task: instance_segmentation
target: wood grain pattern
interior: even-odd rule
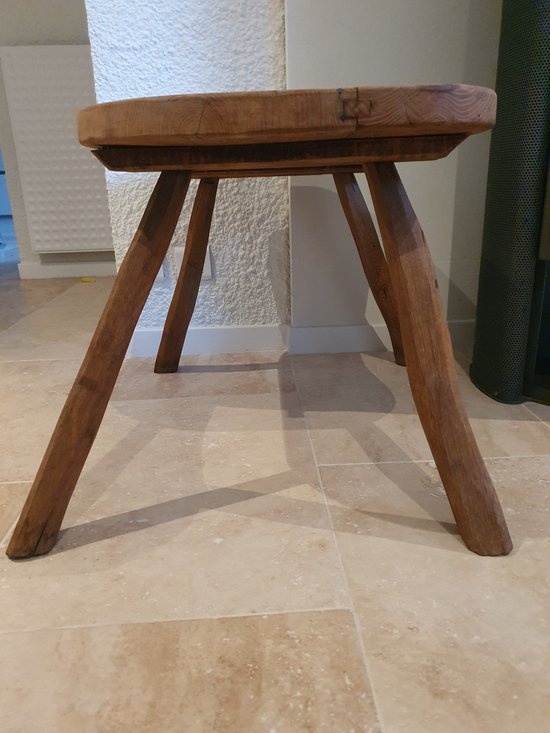
[[[150,199],[135,236],[116,278],[114,285],[83,362],[59,419],[7,550],[8,557],[19,558],[46,553],[53,547],[68,504],[99,427],[136,324],[169,245],[187,192],[190,178],[188,173],[165,172],[161,174]]]
[[[488,129],[495,123],[496,97],[492,90],[464,85],[360,88],[188,95],[117,101],[85,108],[78,115],[78,132],[80,143],[91,148],[109,145],[165,146],[245,144],[370,137],[412,136],[438,134],[470,134]]]
[[[433,136],[405,137],[286,143],[276,143],[257,145],[228,145],[188,147],[137,147],[131,146],[103,147],[92,152],[109,170],[124,171],[135,171],[186,170],[197,176],[233,177],[240,174],[257,175],[298,175],[296,171],[311,168],[311,173],[316,173],[321,169],[351,165],[361,166],[364,162],[374,160],[410,161],[439,159],[446,156],[464,139],[465,135],[439,135]]]
[[[339,198],[357,248],[362,265],[373,296],[380,310],[388,328],[396,363],[404,366],[405,361],[397,308],[393,294],[386,260],[370,213],[361,191],[353,174],[338,173],[334,175],[334,179]]]
[[[467,547],[480,555],[501,555],[511,552],[512,544],[499,501],[476,443],[458,393],[451,342],[437,288],[435,272],[424,236],[393,163],[368,163],[365,168],[385,248],[394,293],[397,301],[409,380],[416,407],[462,537]]]
[[[392,130],[393,134],[399,135],[422,134],[427,135],[452,132],[467,134],[471,134],[486,130],[494,125],[496,117],[496,93],[484,88],[465,85],[434,85],[419,87],[390,87],[373,90],[365,88],[358,88],[356,102],[348,100],[343,102],[345,118],[349,114],[356,120],[357,131],[369,135],[380,134],[385,130]]]
[[[218,183],[218,179],[203,179],[199,184],[189,224],[183,260],[164,328],[154,369],[155,373],[171,373],[177,371],[186,335],[194,310],[203,271]]]

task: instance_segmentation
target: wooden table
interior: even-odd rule
[[[431,160],[444,157],[469,135],[490,129],[495,121],[496,95],[489,89],[461,85],[429,86],[190,95],[128,100],[93,106],[79,112],[78,125],[79,138],[110,171],[161,171],[137,231],[119,271],[110,296],[54,432],[7,550],[9,557],[18,558],[47,553],[54,545],[67,507],[98,430],[140,313],[168,248],[192,177],[200,179],[187,235],[184,257],[155,365],[157,374],[176,371],[198,292],[219,178],[332,174],[370,287],[388,326],[396,362],[406,366],[416,407],[464,543],[471,550],[482,555],[508,554],[512,544],[495,490],[480,454],[458,394],[453,354],[430,254],[424,236],[395,167],[395,161]],[[384,251],[354,174],[366,173],[381,233]]]

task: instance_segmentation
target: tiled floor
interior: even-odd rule
[[[66,518],[59,543],[51,555],[27,561],[0,560],[0,730],[4,733],[104,733],[124,731],[162,733],[548,733],[550,725],[550,408],[534,405],[504,406],[480,395],[461,371],[460,382],[474,429],[501,498],[516,547],[512,556],[482,559],[463,547],[410,398],[405,371],[393,364],[389,354],[300,356],[248,354],[184,359],[178,375],[154,375],[151,360],[127,361]],[[8,276],[0,281],[0,350],[2,449],[0,456],[0,519],[4,548],[110,286],[110,280],[19,283]]]

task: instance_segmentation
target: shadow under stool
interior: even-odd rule
[[[79,372],[61,414],[6,552],[12,559],[47,553],[54,545],[69,502],[100,425],[137,321],[169,246],[192,178],[199,179],[181,267],[154,368],[157,373],[176,372],[199,288],[218,183],[223,178],[306,175],[324,173],[332,175],[369,284],[388,327],[396,362],[406,366],[414,401],[464,543],[471,550],[482,555],[509,554],[512,545],[501,507],[458,394],[452,347],[437,288],[436,278],[427,244],[394,163],[443,158],[469,135],[490,129],[495,122],[496,96],[492,90],[464,85],[447,85],[191,95],[127,100],[87,107],[78,114],[78,137],[110,171],[159,171],[160,175],[122,265]],[[366,173],[384,249],[354,175]]]

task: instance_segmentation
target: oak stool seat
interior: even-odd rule
[[[464,543],[471,550],[482,555],[507,555],[513,547],[501,508],[457,391],[453,352],[427,244],[394,163],[443,158],[469,135],[490,129],[495,123],[496,94],[485,88],[457,84],[436,86],[359,88],[184,95],[119,101],[87,107],[78,116],[78,137],[108,169],[120,171],[159,171],[160,175],[133,240],[124,259],[76,380],[65,404],[8,547],[7,554],[14,559],[47,553],[54,545],[69,502],[100,425],[138,319],[169,246],[192,178],[200,179],[187,234],[184,256],[155,364],[156,373],[176,372],[198,292],[219,180],[226,178],[331,173],[371,290],[388,327],[396,362],[406,366],[414,401]],[[382,245],[354,174],[365,172],[381,233]]]

